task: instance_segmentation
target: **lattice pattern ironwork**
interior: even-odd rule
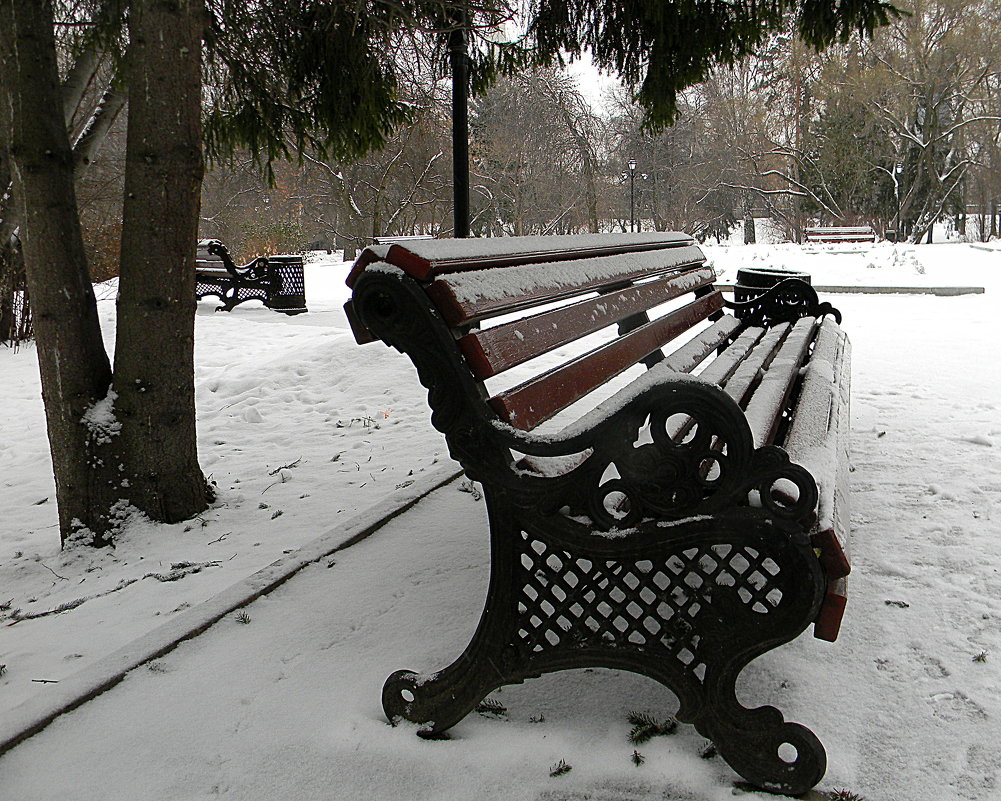
[[[283,311],[287,313],[296,313],[306,311],[304,270],[302,258],[296,257],[289,257],[275,256],[268,259],[269,271],[274,288],[266,302],[269,307],[277,311]]]
[[[721,544],[688,548],[661,561],[641,560],[626,562],[577,556],[522,533],[524,547],[516,574],[519,643],[537,654],[557,646],[609,643],[627,644],[643,650],[662,650],[701,681],[706,666],[699,654],[701,638],[696,626],[713,605],[716,592],[729,592],[754,614],[766,615],[780,605],[783,591],[774,582],[781,569],[774,561],[750,547]]]

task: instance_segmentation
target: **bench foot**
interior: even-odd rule
[[[404,720],[419,724],[418,734],[431,738],[441,734],[466,716],[499,684],[475,680],[480,666],[468,664],[468,660],[461,660],[445,670],[429,675],[406,670],[395,671],[385,682],[382,695],[383,707],[388,719],[394,723]]]
[[[813,788],[825,775],[827,762],[825,749],[814,733],[801,724],[784,721],[781,712],[773,707],[764,707],[748,710],[735,701],[726,708],[715,710],[712,716],[696,723],[697,730],[712,741],[721,757],[739,774],[749,782],[767,791],[789,795],[799,795]]]

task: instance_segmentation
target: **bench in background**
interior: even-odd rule
[[[809,243],[858,243],[865,242],[872,243],[876,241],[875,231],[869,226],[855,226],[853,227],[809,227],[804,229],[804,240]]]
[[[813,627],[815,637],[836,638],[846,597],[849,345],[831,310],[802,279],[789,278],[748,293],[740,304],[724,302],[700,248],[684,233],[418,241],[370,247],[356,261],[347,281],[354,291],[346,309],[359,343],[380,339],[410,356],[428,393],[432,424],[445,435],[450,453],[483,488],[490,522],[491,574],[484,611],[472,641],[452,665],[434,672],[397,671],[384,683],[383,706],[389,719],[414,721],[425,736],[436,736],[466,716],[491,690],[564,668],[603,667],[636,671],[668,686],[681,701],[677,717],[713,741],[720,755],[744,778],[769,790],[798,794],[817,784],[827,768],[825,750],[813,732],[770,707],[747,709],[736,699],[736,678],[751,660]]]
[[[375,237],[374,241],[376,245],[401,244],[406,244],[407,242],[429,240],[435,238],[429,234],[419,234],[417,235],[394,235],[379,237]]]
[[[230,311],[237,305],[249,300],[260,300],[268,308],[291,315],[306,312],[304,271],[302,257],[293,255],[260,257],[243,266],[236,266],[224,244],[217,240],[199,240],[197,249],[195,269],[196,273],[196,299],[211,296],[217,296],[223,303],[217,310]]]

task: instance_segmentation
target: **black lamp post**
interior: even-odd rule
[[[633,157],[628,160],[630,188],[630,232],[635,231],[635,202],[634,198],[635,176],[635,171],[637,166],[637,162]]]
[[[469,236],[469,219],[470,215],[469,192],[468,137],[468,66],[467,43],[465,31],[466,20],[464,15],[457,14],[453,21],[456,27],[449,35],[449,46],[452,75],[452,116],[454,237],[465,238]]]

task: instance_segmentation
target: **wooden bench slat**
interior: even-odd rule
[[[699,374],[703,380],[721,387],[726,382],[758,341],[765,334],[765,329],[753,327],[742,331],[733,343]]]
[[[369,264],[379,261],[391,263],[422,282],[442,274],[506,266],[558,261],[569,258],[584,259],[600,256],[691,246],[694,240],[686,234],[675,232],[646,232],[629,234],[604,234],[553,236],[531,236],[512,238],[479,238],[415,241],[403,246],[396,244],[368,247],[359,256],[348,275],[347,284],[352,287],[359,276]]]
[[[836,640],[847,603],[847,579],[843,577],[828,585],[818,616],[814,623],[814,634],[816,638],[832,642]]]
[[[728,314],[672,353],[653,369],[666,370],[681,373],[690,373],[716,350],[727,342],[731,337],[741,327],[741,321]]]
[[[616,254],[586,261],[564,260],[547,263],[544,269],[537,264],[519,265],[491,271],[482,270],[451,275],[436,280],[427,288],[427,293],[450,326],[459,326],[485,318],[511,312],[629,282],[659,273],[679,273],[678,285],[692,289],[711,283],[715,278],[713,270],[702,266],[703,257],[696,246],[640,253]]]
[[[555,369],[491,398],[490,404],[503,420],[518,429],[529,431],[597,388],[710,315],[722,308],[722,296],[717,290],[702,298],[587,353]]]
[[[817,477],[820,493],[819,524],[821,528],[835,527],[833,516],[836,466],[840,460],[846,462],[848,422],[849,406],[849,388],[843,365],[849,357],[850,347],[844,334],[833,321],[825,319],[821,326],[810,362],[806,367],[796,413],[792,420],[783,445],[793,459],[802,465]]]
[[[709,286],[712,281],[712,271],[703,269],[681,275],[657,279],[651,282],[632,286],[485,330],[473,332],[460,339],[459,345],[474,375],[481,381],[537,356],[683,295],[696,287]]]
[[[811,358],[804,372],[804,377],[795,413],[783,444],[791,459],[812,473],[816,481],[819,493],[817,530],[812,538],[828,577],[828,587],[814,630],[814,637],[833,641],[837,636],[846,600],[847,586],[843,579],[850,571],[847,507],[849,480],[848,438],[850,429],[849,404],[850,379],[845,367],[850,357],[850,345],[842,331],[831,320],[823,320]]]
[[[755,447],[773,443],[782,418],[782,412],[786,408],[801,368],[805,361],[814,336],[817,322],[815,318],[802,318],[796,322],[776,354],[747,404],[745,412],[754,440]]]
[[[721,384],[722,388],[743,409],[752,390],[782,343],[790,328],[789,324],[780,324],[767,329],[762,337],[755,344],[730,377]]]

